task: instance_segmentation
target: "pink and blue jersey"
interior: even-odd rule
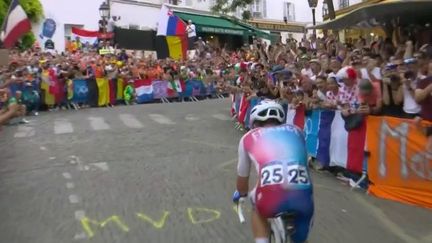
[[[298,227],[302,229],[303,234],[308,231],[313,212],[312,184],[307,163],[307,154],[304,135],[302,131],[295,126],[286,124],[281,126],[260,128],[252,130],[243,136],[239,145],[239,154],[238,175],[242,177],[249,177],[251,165],[254,165],[259,179],[255,188],[251,193],[251,198],[256,208],[261,216],[268,218],[276,217],[278,214],[286,212],[293,212],[299,215]]]

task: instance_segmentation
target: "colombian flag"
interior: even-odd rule
[[[186,24],[178,17],[174,15],[172,11],[165,5],[162,5],[158,23],[158,26],[156,42],[156,48],[159,59],[170,57],[177,60],[186,58],[187,44]]]

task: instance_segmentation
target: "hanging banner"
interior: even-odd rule
[[[426,152],[427,138],[417,126],[410,120],[401,119],[389,117],[372,117],[368,117],[367,132],[367,146],[371,156],[368,160],[368,173],[371,183],[369,188],[369,192],[378,197],[429,208],[432,208],[432,151]]]
[[[56,29],[56,23],[53,19],[49,18],[46,18],[42,26],[42,30],[41,37],[42,39],[45,38],[51,39],[55,33]]]

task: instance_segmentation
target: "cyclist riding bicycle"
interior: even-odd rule
[[[238,154],[239,158],[238,165],[237,190],[233,195],[233,201],[238,203],[240,198],[248,196],[248,184],[251,166],[256,168],[259,179],[255,187],[249,194],[253,206],[252,217],[252,227],[256,243],[269,243],[270,229],[268,219],[277,217],[284,213],[294,214],[293,224],[295,231],[291,236],[292,242],[306,242],[311,227],[314,210],[312,184],[307,164],[307,155],[304,136],[302,131],[294,125],[282,124],[285,116],[282,106],[274,101],[263,101],[252,109],[250,119],[253,129],[242,137],[239,144]]]

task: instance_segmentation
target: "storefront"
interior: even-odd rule
[[[213,43],[221,47],[225,46],[230,49],[234,49],[239,47],[246,43],[250,43],[252,38],[254,36],[266,39],[272,41],[272,35],[247,24],[221,16],[205,15],[176,11],[174,11],[174,14],[186,22],[191,20],[196,27],[197,36],[201,37],[205,40]]]
[[[270,31],[271,34],[278,36],[278,38],[281,38],[283,43],[285,43],[286,39],[293,38],[297,40],[300,40],[303,36],[305,32],[305,25],[300,24],[296,23],[288,23],[275,21],[255,20],[250,20],[249,23],[250,24],[255,27],[262,30]]]

